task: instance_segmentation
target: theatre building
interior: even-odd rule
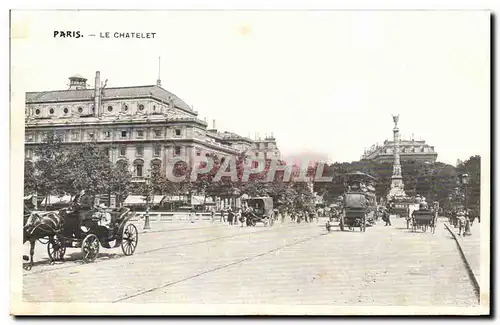
[[[160,79],[154,85],[124,87],[108,87],[101,83],[100,73],[96,71],[94,88],[87,88],[87,79],[78,75],[69,78],[69,90],[45,90],[26,93],[25,120],[25,156],[29,159],[37,159],[33,156],[34,148],[43,141],[48,131],[54,131],[59,134],[64,143],[72,144],[95,142],[104,147],[112,163],[128,162],[135,182],[143,182],[149,174],[150,168],[154,163],[164,167],[166,161],[174,157],[183,157],[189,160],[196,156],[213,153],[223,157],[234,156],[244,151],[254,151],[267,157],[280,155],[274,136],[258,142],[231,132],[218,132],[214,120],[210,129],[207,122],[198,118],[198,113],[177,96],[162,87]]]

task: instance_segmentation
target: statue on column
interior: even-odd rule
[[[397,124],[399,119],[399,115],[392,115],[394,123],[395,123],[395,127],[397,127]]]

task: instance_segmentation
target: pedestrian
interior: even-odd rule
[[[221,217],[220,222],[226,223],[224,222],[226,222],[225,215],[225,208],[222,208],[220,211]]]
[[[194,223],[193,216],[196,216],[196,213],[194,207],[195,206],[191,207],[190,213],[189,214],[189,218],[191,223]]]
[[[245,207],[244,206],[242,210],[240,210],[240,215],[239,222],[241,223],[241,227],[244,227],[245,221],[246,223],[246,218],[248,211],[248,206]]]
[[[234,222],[235,226],[236,224],[237,226],[240,221],[242,213],[242,209],[241,208],[242,207],[238,208],[235,216]]]
[[[212,208],[211,211],[211,221],[213,224],[215,217],[215,208]]]
[[[473,225],[474,221],[476,217],[472,210],[468,209],[468,216],[471,228]]]
[[[231,207],[229,207],[228,210],[228,221],[229,225],[233,225],[234,215],[234,214]]]
[[[382,213],[382,219],[385,223],[385,226],[392,226],[390,219],[390,215],[388,211],[385,208]]]

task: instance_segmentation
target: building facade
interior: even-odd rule
[[[251,152],[253,152],[257,158],[263,159],[281,159],[281,154],[279,150],[277,145],[276,140],[272,134],[271,136],[267,136],[263,139],[258,138],[253,143],[251,148]]]
[[[433,146],[428,145],[424,140],[403,140],[399,140],[399,154],[401,161],[410,161],[412,160],[420,162],[427,162],[434,163],[436,160],[438,155]],[[394,154],[395,142],[386,140],[382,145],[373,145],[370,149],[365,151],[361,159],[370,160],[377,162],[385,162],[390,163],[394,162]]]
[[[156,85],[108,88],[101,85],[100,73],[96,71],[95,88],[87,89],[87,79],[79,75],[70,77],[70,85],[68,90],[30,92],[26,94],[25,119],[25,156],[29,159],[37,159],[33,156],[34,148],[44,141],[46,132],[52,131],[59,135],[64,144],[79,144],[87,142],[95,142],[104,147],[112,163],[129,162],[134,181],[141,182],[148,176],[151,165],[156,164],[162,166],[173,157],[182,157],[189,161],[196,156],[205,155],[209,153],[224,157],[234,156],[243,152],[254,152],[256,156],[263,155],[280,157],[275,138],[256,141],[233,133],[217,131],[214,120],[212,128],[208,128],[207,122],[198,118],[198,113],[178,97],[161,87],[161,80]]]

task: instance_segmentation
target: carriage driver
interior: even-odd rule
[[[83,221],[88,220],[94,218],[99,219],[98,224],[110,230],[111,218],[111,214],[103,209],[106,207],[103,203],[99,206],[94,206],[94,202],[91,196],[84,191],[86,190],[83,190],[75,197],[74,202],[78,210],[81,210],[80,215],[80,222],[82,230],[86,232],[88,229],[83,225]]]
[[[428,207],[428,206],[427,202],[423,201],[419,204],[419,210],[429,210]]]

